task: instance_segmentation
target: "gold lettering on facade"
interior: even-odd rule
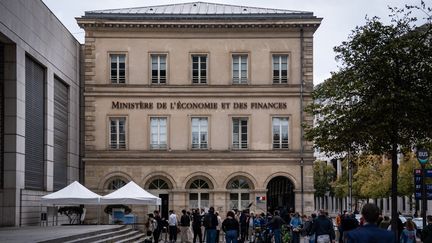
[[[266,110],[270,109],[281,110],[287,109],[287,103],[283,102],[222,102],[181,102],[181,101],[166,103],[168,102],[128,102],[112,101],[111,109],[115,109],[122,110],[120,109],[139,110],[152,110],[150,109],[165,110],[169,109],[172,110],[215,110],[219,109],[228,110],[230,109],[241,110],[249,109],[247,108],[258,110]]]

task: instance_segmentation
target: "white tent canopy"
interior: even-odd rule
[[[56,192],[46,195],[41,198],[41,203],[44,205],[65,205],[88,204],[99,204],[101,196],[91,191],[75,180],[73,183],[62,189]]]
[[[129,183],[117,190],[105,196],[102,196],[100,202],[102,204],[129,204],[152,205],[161,205],[161,199],[151,194],[132,181],[129,182]]]

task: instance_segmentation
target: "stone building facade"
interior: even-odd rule
[[[85,186],[103,195],[132,180],[150,192],[162,198],[161,212],[166,215],[167,210],[213,206],[222,213],[234,208],[243,209],[251,205],[252,211],[264,211],[283,207],[310,213],[314,209],[312,164],[314,160],[311,144],[303,139],[302,123],[312,123],[312,116],[301,111],[311,100],[313,85],[313,35],[322,20],[309,12],[271,9],[196,2],[189,3],[87,12],[76,20],[85,31],[85,155]]]
[[[54,190],[58,190],[79,178],[80,168],[79,114],[80,110],[80,44],[44,4],[42,1],[12,0],[1,0],[0,5],[0,151],[0,226],[39,225],[41,212],[47,209],[40,206],[40,197]]]

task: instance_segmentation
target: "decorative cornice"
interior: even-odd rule
[[[112,23],[90,22],[78,21],[78,25],[82,28],[87,29],[106,28],[115,29],[272,29],[313,28],[318,28],[321,23],[264,23],[260,24],[256,23]]]

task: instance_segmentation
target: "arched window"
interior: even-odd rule
[[[196,179],[198,180],[193,181],[190,186],[190,189],[209,189],[209,186],[207,182],[201,179]]]
[[[196,179],[191,182],[189,186],[190,191],[189,196],[189,208],[200,208],[209,207],[210,205],[210,199],[209,190],[211,187],[210,182],[203,179]]]
[[[125,180],[118,178],[114,178],[116,179],[111,180],[109,184],[108,185],[108,190],[116,190],[122,187],[127,184],[125,181]]]
[[[150,184],[149,187],[150,190],[164,190],[169,189],[169,185],[168,184],[165,180],[161,179],[157,179],[153,180]]]
[[[229,205],[230,209],[237,209],[242,210],[246,208],[247,208],[251,201],[250,199],[250,195],[249,191],[251,188],[250,181],[244,178],[235,178],[228,183],[227,188],[229,190],[230,194],[230,200]]]

